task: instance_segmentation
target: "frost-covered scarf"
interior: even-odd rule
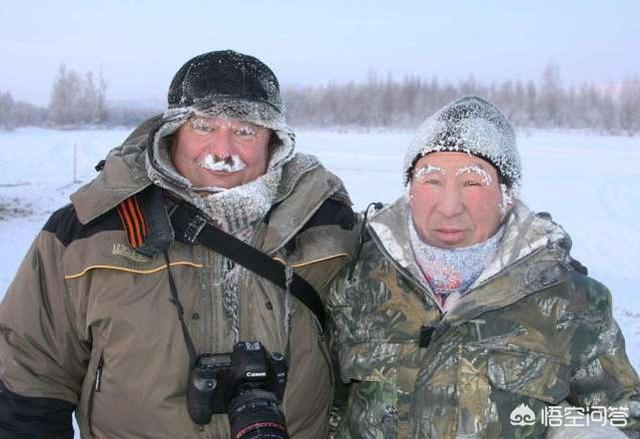
[[[247,183],[229,189],[211,188],[197,188],[189,187],[185,188],[183,184],[177,184],[178,178],[170,179],[163,176],[147,163],[147,173],[153,183],[170,191],[200,209],[223,230],[246,242],[251,241],[256,224],[264,218],[276,197],[282,171],[282,166],[270,169],[263,175]],[[160,142],[165,144],[157,148],[156,153],[159,164],[170,175],[179,175],[169,156],[168,139],[161,139]]]
[[[411,217],[409,217],[408,224],[410,232],[410,239],[412,250],[428,284],[431,288],[440,305],[444,307],[447,298],[453,293],[465,294],[473,283],[477,279],[496,253],[499,242],[504,232],[504,226],[500,228],[495,234],[486,241],[466,247],[449,249],[436,247],[423,242],[419,236]]]

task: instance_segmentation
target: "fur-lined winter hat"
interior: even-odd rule
[[[160,126],[156,132],[149,153],[152,168],[171,167],[166,146],[160,140],[173,134],[193,115],[207,117],[222,117],[241,120],[272,130],[276,136],[272,136],[268,170],[281,167],[293,157],[295,140],[295,135],[286,122],[279,83],[271,69],[255,57],[229,50],[206,53],[195,57],[186,62],[176,73],[169,88],[168,97],[168,109],[164,114]],[[172,176],[181,186],[189,187],[190,183],[176,172],[171,172]]]
[[[515,133],[511,125],[500,111],[493,105],[484,99],[474,96],[468,96],[449,103],[429,118],[420,126],[405,155],[404,164],[404,175],[405,185],[410,182],[414,166],[419,159],[432,152],[449,151],[464,152],[478,156],[491,162],[501,176],[502,183],[511,188],[519,186],[521,179],[521,164],[519,154],[516,147]]]

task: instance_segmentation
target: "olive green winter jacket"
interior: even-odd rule
[[[560,405],[619,407],[630,410],[630,419],[614,422],[632,429],[638,428],[640,383],[625,353],[624,340],[611,312],[611,295],[603,285],[571,268],[569,256],[570,240],[563,230],[543,215],[536,215],[518,202],[509,218],[497,255],[471,287],[446,313],[439,307],[423,277],[411,250],[407,222],[409,208],[404,197],[378,213],[367,224],[368,236],[351,277],[345,269],[331,290],[329,301],[334,323],[333,344],[339,358],[342,381],[352,382],[346,411],[339,426],[338,438],[544,438],[547,429],[543,417],[544,407]]]
[[[115,206],[150,184],[143,165],[148,130],[142,129],[128,142],[111,152],[99,177],[72,196],[73,203],[55,213],[33,243],[0,307],[0,378],[9,390],[21,396],[55,398],[77,405],[76,414],[82,437],[107,439],[128,438],[229,438],[227,415],[214,415],[211,424],[199,429],[187,414],[186,393],[190,362],[175,307],[172,303],[167,270],[163,256],[148,258],[135,253],[129,245]],[[278,197],[267,221],[259,225],[253,245],[289,266],[325,297],[330,282],[354,247],[353,211],[340,180],[322,167],[315,158],[298,154],[284,167]],[[296,299],[265,279],[240,267],[239,286],[239,339],[261,341],[269,351],[285,353],[290,366],[283,407],[291,438],[325,438],[332,396],[333,374],[324,335],[315,315]],[[231,353],[234,341],[231,317],[225,311],[220,285],[223,257],[207,248],[175,241],[169,252],[172,273],[185,311],[185,320],[198,352]]]

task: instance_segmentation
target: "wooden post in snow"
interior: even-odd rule
[[[77,177],[77,143],[74,143],[73,152],[73,183],[79,183],[79,181]]]

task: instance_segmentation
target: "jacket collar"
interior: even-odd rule
[[[414,256],[410,243],[410,235],[408,227],[408,220],[410,213],[410,209],[406,195],[403,195],[392,204],[382,209],[372,216],[368,222],[367,226],[370,232],[377,237],[376,241],[383,247],[383,251],[401,267],[410,273],[415,283],[425,287],[426,283],[422,282],[423,276],[422,272]]]

